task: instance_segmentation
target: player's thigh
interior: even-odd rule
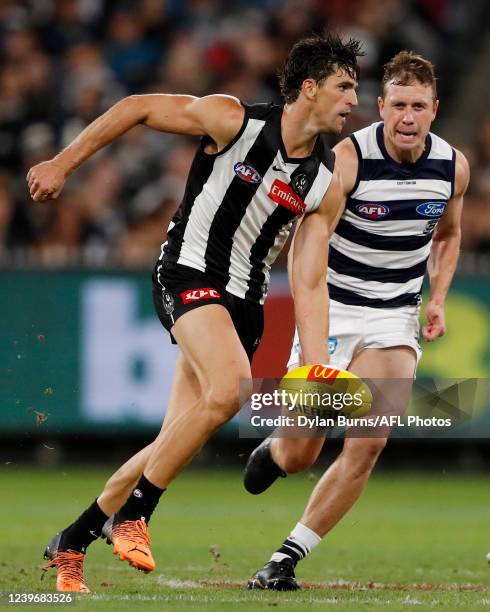
[[[362,426],[349,428],[346,433],[346,443],[349,438],[358,439],[360,445],[369,445],[369,439],[374,450],[378,447],[382,447],[389,435],[392,427],[405,412],[409,402],[413,384],[413,379],[417,363],[417,355],[412,348],[405,346],[397,346],[388,348],[375,348],[363,349],[354,356],[348,369],[366,382],[372,392],[373,400],[369,416],[374,417],[381,417],[380,424],[375,427],[366,427]]]
[[[172,332],[186,361],[195,373],[204,394],[211,392],[219,395],[221,389],[225,393],[229,393],[231,389],[238,391],[241,379],[250,381],[251,377],[250,364],[247,355],[238,335],[228,310],[224,306],[217,304],[210,304],[189,311],[182,315],[172,327]]]
[[[417,357],[414,350],[407,346],[396,346],[387,348],[366,348],[356,353],[353,358],[347,369],[351,372],[362,378],[380,379],[384,378],[403,379],[408,379],[413,380],[417,363]]]
[[[373,412],[402,415],[407,407],[410,398],[417,361],[417,356],[414,350],[407,346],[397,346],[386,348],[370,348],[362,350],[354,356],[348,369],[362,379],[367,380],[373,394]]]

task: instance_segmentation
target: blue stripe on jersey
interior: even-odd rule
[[[406,293],[391,299],[384,300],[379,298],[368,298],[357,294],[348,290],[343,289],[328,283],[329,295],[331,299],[348,305],[365,306],[375,308],[393,308],[411,305],[414,306],[420,304],[420,293]]]
[[[388,236],[367,232],[359,229],[345,219],[341,218],[335,230],[337,235],[352,242],[372,249],[394,251],[405,251],[416,250],[423,247],[430,242],[432,237],[430,233],[426,235],[406,236],[394,235],[396,236]]]
[[[329,268],[340,274],[342,274],[368,281],[386,282],[395,283],[403,283],[416,278],[424,276],[427,264],[427,258],[415,265],[407,268],[397,269],[374,267],[354,260],[344,255],[330,245],[329,252]]]
[[[415,173],[417,181],[423,179],[432,180],[436,180],[451,181],[454,164],[453,160],[441,159],[425,159],[422,167],[415,164],[396,164],[385,159],[363,159],[359,172],[359,180],[394,180],[398,181],[412,178]]]
[[[374,198],[372,204],[381,207],[383,211],[382,215],[373,215],[369,216],[361,211],[363,207],[371,205],[371,202],[349,197],[345,208],[360,218],[364,219],[369,218],[369,220],[378,223],[383,221],[396,220],[422,220],[439,219],[442,215],[448,200],[434,198],[429,201],[427,198],[421,199],[382,201],[376,202]],[[439,214],[422,214],[423,204],[436,203],[440,205]],[[417,210],[420,205],[421,209]]]

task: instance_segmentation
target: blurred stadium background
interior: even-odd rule
[[[100,465],[101,479],[108,475],[107,464],[116,464],[154,436],[163,414],[176,353],[154,314],[150,294],[150,272],[165,236],[165,230],[181,198],[197,141],[136,128],[89,161],[70,178],[59,201],[36,204],[30,201],[24,177],[30,166],[53,155],[118,99],[133,93],[163,92],[202,95],[215,92],[229,93],[249,102],[280,100],[274,74],[297,38],[330,26],[364,41],[365,50],[359,91],[360,105],[348,122],[346,134],[377,119],[376,103],[382,64],[400,49],[414,49],[431,59],[437,67],[441,108],[433,129],[463,151],[470,161],[473,176],[465,204],[461,261],[447,305],[448,335],[425,349],[418,377],[461,378],[489,378],[490,370],[490,31],[490,3],[486,0],[193,0],[106,1],[102,0],[1,0],[0,13],[0,316],[3,325],[0,346],[0,430],[3,478],[15,465],[64,466],[74,462]],[[490,399],[482,409],[487,435],[452,441],[393,440],[380,461],[379,469],[482,471],[489,468]],[[292,333],[292,312],[285,271],[285,252],[276,266],[266,313],[266,336],[253,368],[256,376],[277,376],[283,372]],[[255,440],[240,440],[232,424],[213,439],[196,463],[218,466],[242,465]],[[335,440],[322,462],[329,461],[340,445]]]
[[[230,93],[249,102],[280,99],[274,74],[297,38],[330,26],[362,40],[365,48],[359,92],[360,105],[351,118],[345,134],[377,119],[376,103],[382,64],[401,48],[414,49],[429,57],[437,67],[441,108],[433,129],[465,152],[472,167],[472,180],[465,204],[461,261],[447,307],[449,334],[425,350],[418,376],[489,378],[490,368],[490,110],[490,4],[484,0],[367,0],[297,1],[151,0],[111,2],[100,0],[4,0],[0,5],[0,257],[2,340],[0,347],[3,389],[0,428],[5,450],[29,460],[56,462],[82,450],[79,459],[88,459],[83,446],[87,436],[126,454],[129,441],[152,436],[161,419],[176,353],[154,315],[150,297],[150,271],[165,236],[165,230],[181,198],[197,141],[137,128],[87,162],[68,181],[60,200],[38,204],[30,200],[24,177],[30,166],[53,155],[110,105],[127,94],[151,92],[190,93],[198,96],[214,92]],[[254,363],[255,376],[278,376],[283,372],[291,338],[292,314],[285,270],[286,249],[276,267],[267,309],[266,337]],[[483,443],[466,442],[458,458],[471,465]],[[227,430],[226,449],[242,444],[232,429]],[[41,445],[56,439],[55,452]]]

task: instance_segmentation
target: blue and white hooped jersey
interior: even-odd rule
[[[381,308],[391,308],[420,304],[420,294],[431,246],[433,232],[454,190],[455,164],[455,150],[445,141],[431,132],[427,137],[425,151],[414,164],[396,163],[389,155],[384,144],[383,131],[384,123],[378,122],[356,132],[350,137],[356,149],[359,163],[356,184],[347,199],[345,210],[330,241],[328,280],[330,297],[340,303]]]

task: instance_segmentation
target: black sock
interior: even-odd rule
[[[96,499],[70,526],[63,530],[60,542],[59,549],[64,550],[73,549],[85,553],[86,548],[101,535],[102,528],[108,517],[100,508]]]
[[[148,523],[153,512],[157,505],[162,494],[167,489],[162,489],[153,484],[142,475],[139,481],[126,502],[120,510],[115,514],[114,523],[130,520],[143,520]]]

